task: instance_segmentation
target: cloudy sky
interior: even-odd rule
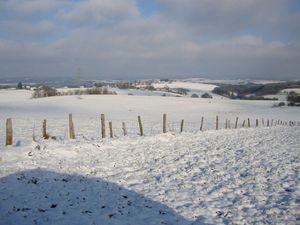
[[[300,78],[300,0],[294,0],[0,0],[0,77],[75,77],[79,67],[81,71],[81,77],[87,78],[112,79],[176,77],[200,77],[229,79],[236,78],[291,79]]]

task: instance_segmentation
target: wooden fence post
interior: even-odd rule
[[[228,127],[227,123],[228,125],[228,120],[226,119],[225,125],[225,129],[229,128]]]
[[[248,118],[248,127],[250,127],[250,118]]]
[[[242,124],[242,127],[246,126],[245,125],[245,119]]]
[[[184,120],[181,120],[181,123],[180,132],[183,132]]]
[[[257,118],[256,121],[256,127],[258,127],[259,123]]]
[[[228,127],[230,130],[231,127],[230,120],[228,120]]]
[[[218,120],[219,120],[217,115],[216,118],[216,130],[218,130]]]
[[[6,146],[8,145],[12,145],[13,143],[13,132],[12,123],[12,119],[10,118],[9,117],[6,121]]]
[[[262,126],[264,126],[264,119],[262,119]]]
[[[109,124],[110,136],[110,138],[113,138],[113,131],[112,126],[112,122],[110,120]]]
[[[165,114],[163,114],[163,133],[166,133],[167,131],[166,126],[167,128],[167,115]]]
[[[201,120],[200,131],[204,130],[203,129],[204,116],[203,118],[202,116]]]
[[[122,128],[124,136],[128,135],[127,134],[127,132],[125,122],[122,122]]]
[[[269,127],[269,118],[267,121],[267,127]]]
[[[271,126],[273,126],[273,118],[271,121]]]
[[[106,138],[105,123],[105,115],[103,114],[101,114],[101,129],[102,139],[105,139]]]
[[[74,122],[73,124],[72,115],[70,112],[69,117],[69,135],[70,139],[75,139]]]
[[[235,130],[237,128],[238,122],[238,117],[236,117],[235,126]]]
[[[42,137],[45,139],[49,139],[49,135],[47,133],[47,127],[46,129],[47,123],[45,118],[43,121],[42,133]]]
[[[143,129],[142,125],[141,118],[142,117],[138,116],[138,121],[140,132],[140,136],[141,136],[145,135],[143,133]]]

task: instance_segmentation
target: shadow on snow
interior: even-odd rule
[[[44,224],[71,224],[75,225],[126,224],[150,225],[151,224],[190,224],[197,225],[204,224],[203,217],[199,217],[196,221],[190,221],[179,215],[174,210],[159,202],[151,200],[143,195],[127,189],[119,185],[97,178],[78,175],[62,174],[39,169],[24,171],[7,176],[0,179],[0,225]]]

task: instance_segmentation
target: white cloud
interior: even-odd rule
[[[6,34],[10,34],[15,36],[15,39],[17,39],[21,40],[25,38],[29,38],[46,35],[49,35],[54,32],[55,26],[53,22],[51,21],[44,20],[44,21],[31,22],[21,21],[4,21],[0,22],[0,30],[1,32],[5,32]]]
[[[80,65],[83,75],[93,76],[100,75],[113,78],[128,77],[158,77],[163,75],[178,76],[194,76],[199,74],[231,77],[236,74],[242,77],[282,78],[283,74],[289,74],[289,77],[297,77],[300,70],[300,50],[297,21],[300,22],[300,18],[297,13],[290,14],[286,10],[285,0],[184,0],[157,0],[164,7],[152,16],[145,17],[140,14],[134,0],[97,0],[75,1],[63,0],[58,2],[63,6],[53,11],[53,20],[29,21],[22,21],[15,18],[0,23],[0,31],[14,33],[22,39],[7,40],[3,36],[0,40],[0,73],[18,74],[24,68],[33,75],[72,75],[76,73],[76,68]],[[55,38],[46,44],[36,41],[36,36],[49,35],[59,36],[56,28],[61,22],[64,26],[66,35],[62,39]],[[29,0],[30,4],[21,8],[20,12],[38,12],[39,7],[45,10],[53,10],[53,6],[46,0],[50,5],[42,5],[33,0]],[[102,26],[89,26],[94,24]]]
[[[46,11],[52,10],[60,6],[65,3],[65,0],[2,0],[0,3],[0,11],[2,10],[3,12],[10,13],[16,13],[19,15],[30,15],[35,13],[48,12]]]
[[[291,13],[288,9],[288,0],[205,0],[187,0],[183,1],[179,0],[156,0],[166,8],[161,14],[170,20],[174,20],[178,23],[182,23],[190,27],[192,31],[200,32],[204,35],[209,35],[232,34],[232,33],[251,29],[260,32],[271,33],[273,35],[283,32],[291,32],[300,33],[299,28],[293,26],[299,22],[300,13],[298,12]]]
[[[75,3],[68,9],[61,10],[58,15],[58,17],[68,21],[77,22],[107,22],[125,18],[135,17],[139,15],[139,13],[134,0],[87,0],[85,1],[79,1]]]

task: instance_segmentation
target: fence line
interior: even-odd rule
[[[163,126],[161,131],[161,125],[153,123],[147,122],[142,122],[141,116],[138,116],[138,121],[134,123],[135,122],[128,122],[114,123],[114,130],[112,121],[108,121],[109,131],[109,139],[116,138],[123,136],[138,136],[136,135],[145,136],[144,129],[147,135],[152,135],[162,133],[172,132],[176,132],[180,133],[185,131],[188,132],[194,132],[199,131],[199,124],[200,126],[200,131],[204,131],[204,126],[208,127],[212,127],[213,123],[211,123],[206,119],[204,124],[204,116],[200,117],[201,119],[198,123],[192,122],[188,122],[182,119],[182,120],[174,122],[175,121],[167,121],[167,114],[164,112],[162,124]],[[300,126],[300,121],[283,121],[279,119],[269,119],[261,118],[261,124],[259,124],[259,119],[257,118],[253,121],[255,121],[255,127],[260,127],[285,126]],[[235,128],[235,129],[239,127],[238,125],[239,117],[236,117],[235,121],[234,126],[231,126],[230,120],[226,118],[220,120],[218,114],[215,118],[215,128],[216,130],[224,128],[227,129]],[[94,128],[93,133],[96,134],[97,141],[101,135],[102,142],[106,141],[105,119],[105,115],[101,113],[100,118],[100,123],[101,131],[95,127]],[[8,118],[6,121],[6,145],[13,145],[13,130],[12,119]],[[59,136],[51,136],[48,132],[49,129],[47,127],[48,124],[46,119],[42,120],[41,135],[41,139],[55,139]],[[69,135],[69,139],[75,139],[75,129],[72,115],[70,112],[68,123]],[[240,126],[241,127],[251,127],[250,117],[246,120],[245,118]],[[88,131],[83,133],[77,131],[77,137],[81,136],[85,139],[89,139]],[[35,131],[35,123],[34,121],[32,140],[34,141],[36,140]],[[61,140],[65,140],[66,138],[67,129],[66,127],[63,137],[60,137]],[[90,130],[90,126],[82,126],[88,130]],[[267,123],[265,124],[265,120]]]

